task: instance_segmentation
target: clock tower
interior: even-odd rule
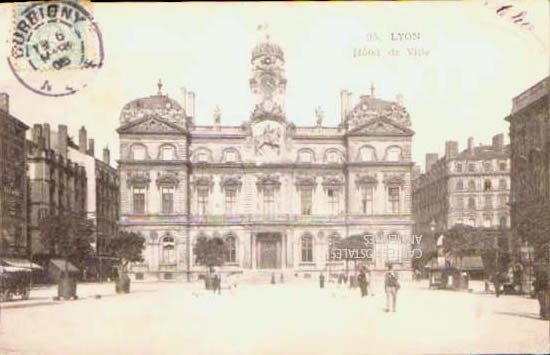
[[[250,87],[254,100],[254,109],[252,115],[253,119],[262,116],[269,116],[284,119],[284,98],[286,91],[286,79],[284,71],[284,54],[281,48],[276,44],[270,41],[269,35],[265,35],[265,40],[260,42],[253,48],[251,61],[252,67],[252,76],[250,80]]]

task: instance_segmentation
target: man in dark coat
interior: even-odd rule
[[[221,278],[219,274],[217,273],[216,273],[213,278],[213,291],[215,294],[217,290],[218,294],[221,294]]]
[[[361,296],[363,297],[368,295],[367,288],[367,279],[364,268],[362,268],[359,273],[358,278],[358,282],[361,292]]]
[[[325,277],[323,273],[321,273],[319,277],[320,289],[324,288],[325,282]]]

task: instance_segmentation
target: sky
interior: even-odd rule
[[[156,94],[158,80],[162,80],[164,93],[179,101],[182,86],[196,93],[196,124],[212,124],[215,106],[220,105],[223,125],[239,125],[250,117],[253,107],[248,81],[251,76],[250,51],[265,35],[257,30],[259,24],[268,24],[271,41],[280,45],[285,54],[287,79],[286,108],[287,119],[298,125],[315,125],[315,107],[321,106],[325,114],[324,125],[335,126],[340,122],[340,90],[345,89],[353,93],[354,103],[374,85],[376,97],[393,101],[399,93],[411,116],[412,128],[415,132],[412,149],[413,160],[423,167],[425,153],[432,152],[443,154],[445,140],[458,140],[461,151],[471,135],[477,143],[490,143],[492,135],[509,132],[505,117],[510,113],[513,98],[549,74],[549,3],[543,0],[499,1],[433,1],[428,2],[324,3],[97,3],[92,5],[93,16],[101,31],[105,54],[104,66],[88,79],[87,87],[72,95],[61,97],[46,97],[28,90],[16,80],[6,61],[0,61],[0,91],[10,94],[10,113],[31,126],[35,123],[67,124],[70,136],[78,137],[78,129],[84,124],[95,143],[97,157],[103,146],[108,146],[118,160],[118,138],[116,132],[122,107],[132,99]],[[13,18],[12,5],[2,4],[0,9],[0,51],[7,59]],[[504,4],[512,4],[513,10],[524,11],[532,28],[523,28],[511,20],[512,10],[501,17],[495,11]],[[360,48],[362,54],[377,52],[381,55],[353,57]],[[410,57],[408,50],[414,49],[427,55]],[[399,55],[389,56],[389,49],[399,50]],[[412,40],[399,40],[406,32]]]

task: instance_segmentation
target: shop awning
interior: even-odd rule
[[[459,263],[458,262],[457,268],[461,270],[483,270],[484,266],[483,267],[483,262],[481,256],[464,256]]]
[[[63,259],[51,259],[50,262],[53,265],[60,271],[65,271],[65,267],[67,266],[68,272],[80,272],[80,270],[75,266],[71,263],[67,261],[67,262]]]
[[[1,266],[0,264],[0,273],[4,273],[21,272],[25,272],[30,273],[31,271],[31,269],[27,268],[22,268],[11,266]]]
[[[2,266],[9,267],[15,267],[25,269],[34,269],[39,270],[43,268],[39,265],[34,263],[26,259],[20,258],[5,257],[1,257],[0,259],[0,263]]]

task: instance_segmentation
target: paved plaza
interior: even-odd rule
[[[358,290],[329,285],[322,291],[314,280],[278,285],[240,285],[234,290],[223,290],[222,295],[215,295],[202,289],[201,284],[173,282],[133,282],[132,294],[115,296],[113,284],[95,284],[79,285],[80,300],[59,302],[50,300],[57,290],[53,288],[34,290],[29,301],[2,304],[0,330],[0,354],[270,354],[458,353],[533,352],[547,352],[550,347],[549,322],[537,319],[538,305],[537,300],[516,296],[503,296],[499,298],[483,293],[479,283],[472,293],[450,291],[428,290],[426,282],[404,282],[399,295],[396,313],[384,313],[385,297],[381,283],[374,290],[375,295],[360,299]]]

